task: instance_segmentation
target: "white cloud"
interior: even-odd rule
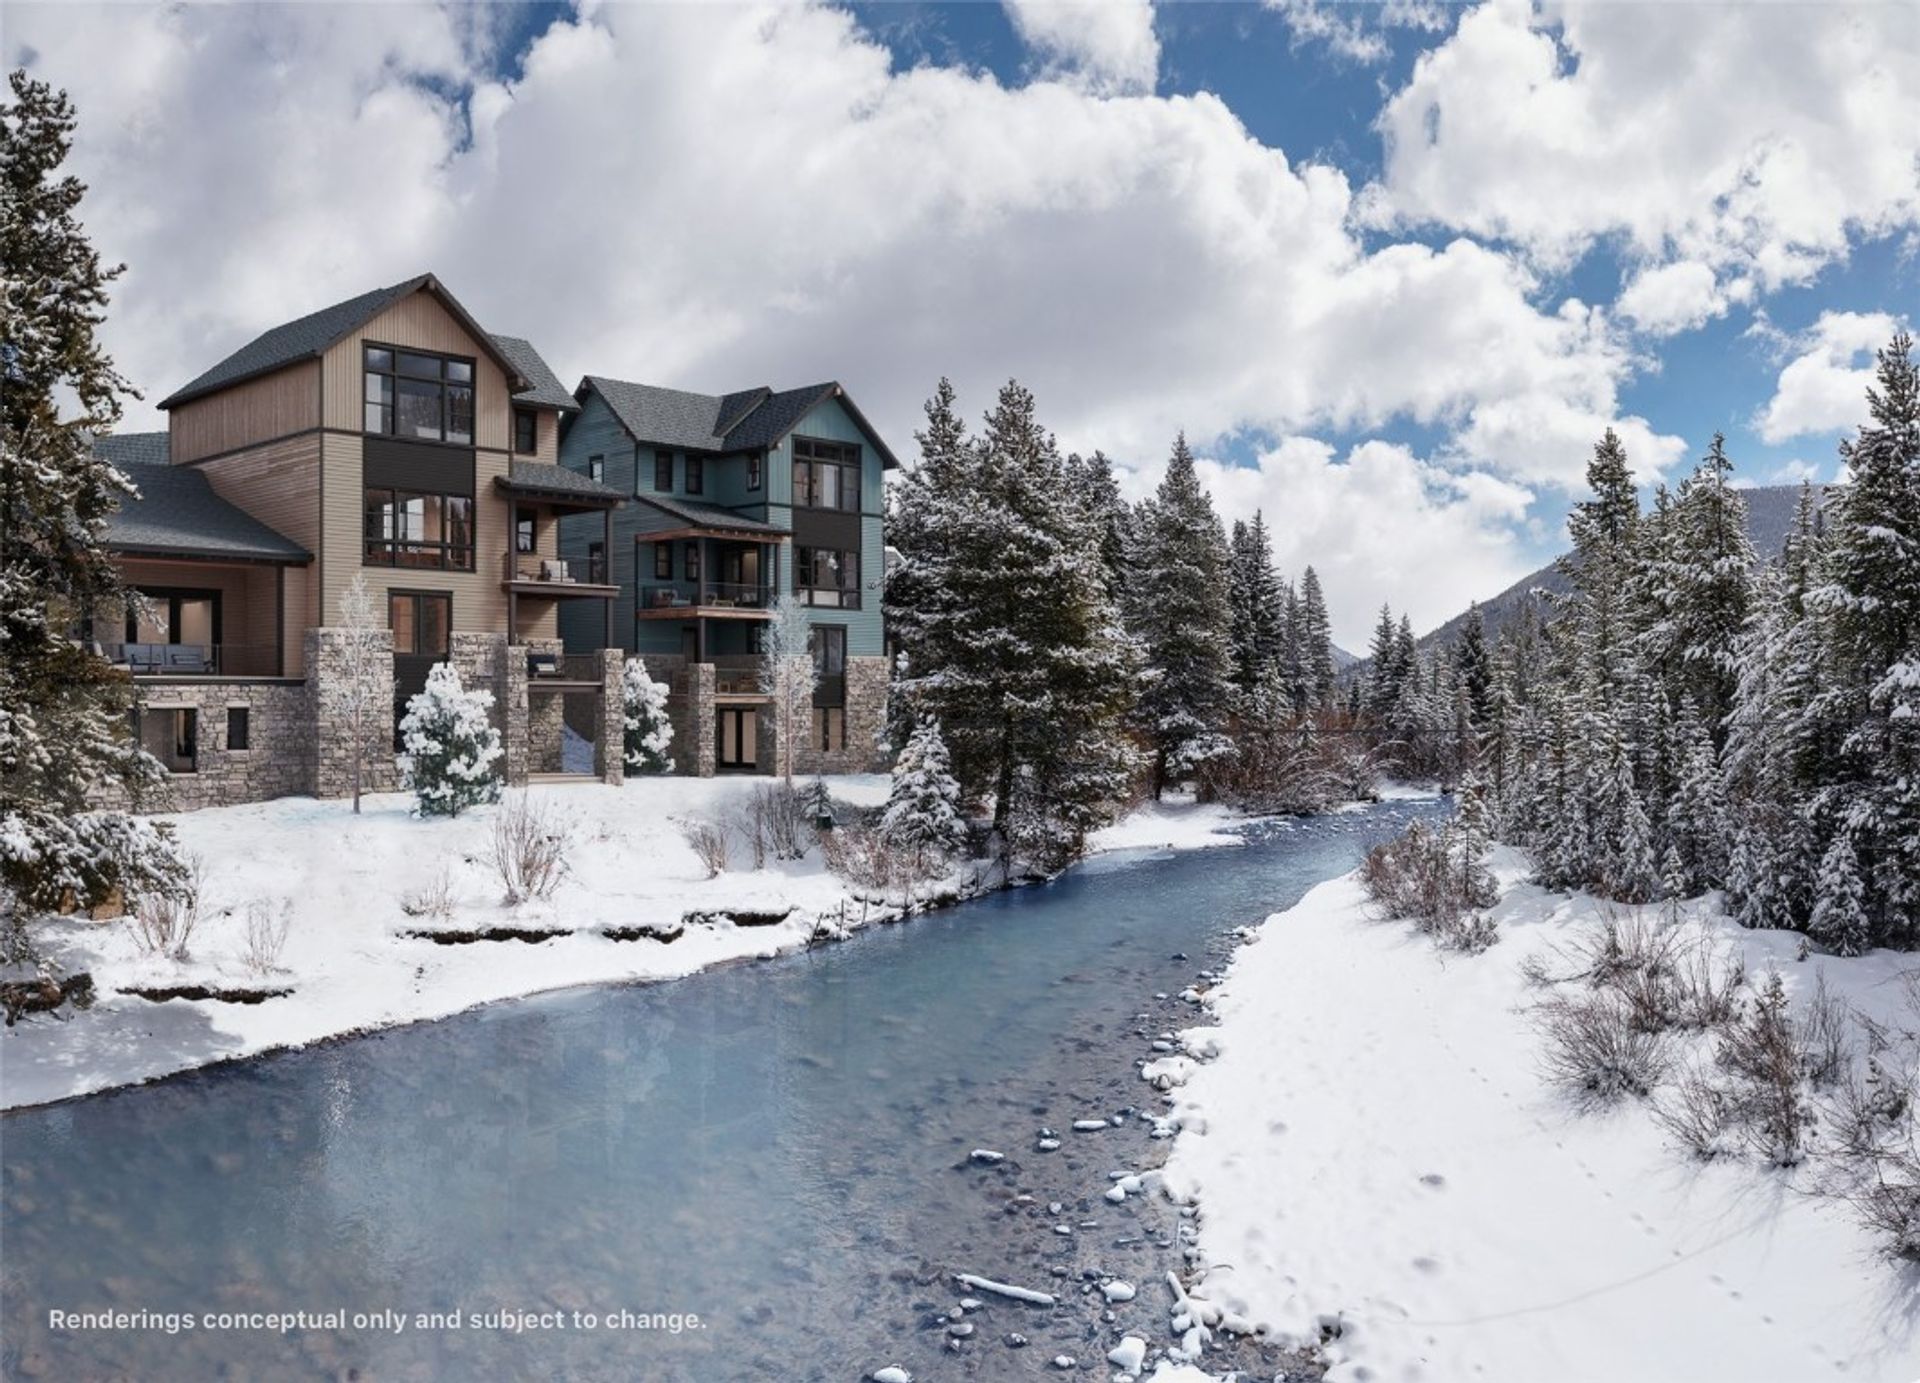
[[[1444,29],[1448,22],[1446,6],[1433,0],[1334,0],[1263,0],[1267,6],[1280,12],[1291,30],[1296,45],[1321,44],[1338,57],[1357,63],[1372,64],[1385,61],[1392,53],[1384,31],[1397,27],[1435,32]]]
[[[1663,336],[1694,328],[1725,313],[1729,297],[1722,291],[1712,266],[1696,261],[1684,260],[1641,270],[1629,282],[1619,298],[1618,309],[1644,331]]]
[[[1754,422],[1761,439],[1771,444],[1800,436],[1848,430],[1866,420],[1866,392],[1873,379],[1875,351],[1888,343],[1898,323],[1889,313],[1823,312],[1810,330],[1798,338],[1789,338],[1797,354],[1780,371],[1773,395]]]
[[[1717,308],[1699,273],[1753,278],[1762,290],[1802,281],[1848,251],[1850,237],[1887,235],[1920,222],[1920,8],[1910,5],[1548,3],[1537,9],[1521,0],[1496,0],[1464,15],[1453,34],[1423,57],[1378,120],[1388,146],[1384,176],[1366,195],[1367,218],[1377,226],[1435,223],[1519,244],[1548,264],[1566,264],[1601,237],[1623,236],[1631,254],[1653,265],[1682,260],[1694,266],[1682,279],[1639,283],[1636,303],[1657,327]]]
[[[1103,92],[1152,92],[1156,82],[1160,51],[1154,28],[1151,0],[1005,0],[1005,9],[1024,42],[1037,51],[1052,72],[1078,79],[1091,89]]]
[[[1425,462],[1359,447],[1300,492],[1367,500],[1365,480],[1419,481],[1420,496],[1369,506],[1370,535],[1300,528],[1360,552],[1341,567],[1361,605],[1395,592],[1416,552],[1448,570],[1419,577],[1432,613],[1514,566],[1493,536],[1510,518],[1506,483],[1577,491],[1593,440],[1611,422],[1645,468],[1669,465],[1683,445],[1618,410],[1618,388],[1639,366],[1604,312],[1577,302],[1550,304],[1551,287],[1512,257],[1474,243],[1365,245],[1353,230],[1351,189],[1341,173],[1260,144],[1217,97],[1111,96],[1083,83],[1044,81],[1009,90],[988,76],[930,66],[901,72],[846,12],[818,5],[615,5],[554,24],[525,54],[521,79],[501,85],[477,63],[491,39],[436,8],[12,5],[8,39],[75,97],[81,121],[73,167],[94,188],[82,210],[104,254],[129,262],[108,322],[108,346],[155,399],[264,328],[324,304],[431,268],[494,329],[531,336],[568,382],[589,371],[710,390],[838,377],[903,451],[934,380],[949,374],[976,415],[1010,375],[1030,384],[1065,445],[1157,459],[1180,427],[1199,444],[1232,433],[1360,432],[1411,419],[1443,437]],[[1473,539],[1452,558],[1430,532]]]

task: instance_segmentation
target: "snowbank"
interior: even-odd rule
[[[1220,1026],[1187,1034],[1189,1050],[1219,1049],[1175,1094],[1172,1120],[1182,1127],[1164,1174],[1171,1195],[1199,1199],[1201,1264],[1218,1264],[1195,1292],[1298,1343],[1327,1339],[1333,1379],[1640,1380],[1910,1379],[1920,1374],[1912,1285],[1834,1203],[1803,1196],[1804,1182],[1748,1160],[1699,1165],[1665,1140],[1641,1101],[1604,1113],[1581,1113],[1543,1080],[1522,966],[1527,956],[1569,939],[1595,906],[1516,884],[1497,908],[1503,940],[1481,957],[1442,952],[1403,924],[1374,921],[1353,876],[1324,884],[1258,929],[1212,997]],[[1905,956],[1795,961],[1796,935],[1744,932],[1712,912],[1711,899],[1701,909],[1756,974],[1775,964],[1798,1001],[1824,969],[1828,985],[1869,1015],[1888,1016],[1900,1005]],[[1503,883],[1524,874],[1524,859],[1502,852]]]
[[[127,922],[60,921],[42,935],[67,971],[90,971],[100,997],[94,1007],[63,1022],[42,1016],[0,1034],[0,1109],[45,1103],[238,1057],[371,1029],[446,1016],[480,1004],[579,984],[672,979],[721,962],[783,953],[807,944],[817,917],[837,925],[875,919],[812,852],[806,860],[756,869],[735,839],[731,870],[711,880],[679,832],[675,818],[725,819],[764,778],[652,777],[611,788],[595,783],[535,785],[528,794],[567,816],[575,835],[568,876],[549,900],[507,906],[489,858],[496,807],[480,808],[451,821],[414,819],[405,793],[369,796],[357,818],[345,802],[298,798],[176,815],[171,819],[184,846],[206,862],[202,917],[184,963],[144,952]],[[291,910],[288,939],[276,970],[259,974],[245,964],[248,909]],[[1168,804],[1162,818],[1179,826],[1142,829],[1159,845],[1212,845],[1228,814]],[[834,799],[870,808],[884,803],[890,784],[885,774],[830,777]],[[155,1001],[127,991],[186,987],[222,991],[292,991],[254,1003],[186,997]],[[689,912],[746,917],[789,914],[771,925],[695,924],[669,942],[635,933],[674,926]],[[451,890],[451,916],[408,916],[402,899],[433,884],[444,869]],[[475,933],[500,929],[535,937],[445,944],[407,932]],[[1132,822],[1110,828],[1124,841]]]
[[[1088,847],[1095,852],[1156,849],[1188,849],[1243,845],[1245,841],[1234,829],[1247,824],[1248,818],[1220,804],[1197,804],[1190,794],[1169,794],[1160,802],[1147,802],[1122,819],[1091,834]]]

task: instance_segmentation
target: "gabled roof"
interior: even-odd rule
[[[105,538],[107,549],[120,554],[301,564],[312,561],[309,551],[219,496],[202,470],[167,464],[167,433],[146,433],[97,438],[93,450],[125,471],[140,493],[122,500],[118,511],[108,520]]]
[[[633,503],[640,509],[651,508],[679,527],[712,529],[759,537],[778,538],[790,536],[790,529],[740,515],[728,509],[671,496],[648,494],[634,497]],[[659,526],[643,524],[642,528],[655,528]]]
[[[421,290],[430,291],[507,374],[510,389],[518,393],[535,386],[490,334],[483,330],[434,275],[424,274],[386,288],[377,289],[268,330],[162,401],[158,406],[165,410],[201,396],[323,354],[328,348],[364,325],[392,304]]]
[[[764,387],[715,396],[588,375],[574,394],[580,399],[590,390],[602,397],[630,436],[640,443],[691,451],[719,453],[770,448],[783,440],[815,406],[836,397],[882,459],[884,469],[897,468],[897,459],[839,384],[831,381],[781,392]]]
[[[529,387],[514,393],[513,398],[516,403],[545,407],[571,413],[579,411],[579,406],[531,343],[523,338],[494,334],[491,339],[514,364],[519,374],[529,381]]]

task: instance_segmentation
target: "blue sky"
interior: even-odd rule
[[[1150,491],[1176,428],[1195,439],[1224,515],[1267,514],[1283,568],[1321,570],[1342,639],[1356,641],[1383,598],[1427,627],[1521,575],[1562,545],[1562,520],[1601,428],[1618,427],[1646,480],[1676,480],[1717,429],[1751,481],[1833,476],[1836,441],[1857,420],[1870,350],[1920,306],[1920,7],[1896,4],[1386,3],[995,3],[87,6],[11,4],[7,56],[70,89],[82,115],[73,164],[93,188],[83,213],[103,251],[129,264],[108,328],[115,356],[153,399],[276,321],[431,268],[489,325],[530,336],[566,379],[589,371],[707,390],[838,377],[905,452],[921,401],[944,373],[976,415],[1009,375],[1029,383],[1065,446],[1107,449],[1136,495]]]

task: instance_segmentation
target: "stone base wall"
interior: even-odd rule
[[[170,775],[142,806],[148,812],[188,811],[312,793],[315,728],[308,685],[301,682],[170,681],[163,684],[140,683],[136,688],[137,703],[144,709],[192,709],[196,714],[196,771]],[[246,709],[247,749],[233,749],[228,742],[230,709]],[[125,792],[116,784],[98,794],[102,807],[126,808]]]
[[[889,660],[882,656],[856,656],[848,658],[845,681],[845,731],[842,749],[822,752],[811,738],[795,755],[795,773],[824,774],[879,772],[889,769],[891,757],[877,746],[885,725],[889,679]],[[802,732],[812,731],[810,722]]]
[[[354,739],[352,704],[354,694],[346,645],[346,630],[318,628],[306,632],[304,650],[312,719],[312,768],[309,791],[320,798],[350,796],[353,789]],[[362,711],[361,784],[363,792],[393,791],[400,785],[394,752],[393,668],[390,631],[380,630],[373,635],[380,653],[371,666],[368,702]],[[260,752],[280,753],[279,747],[263,743]]]

